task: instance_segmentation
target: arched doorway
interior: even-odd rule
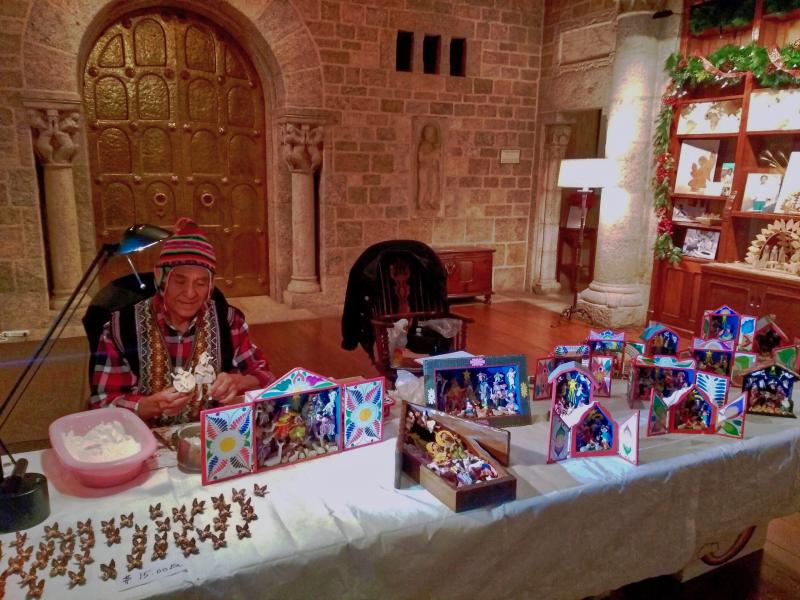
[[[269,293],[266,197],[265,114],[262,88],[252,63],[232,37],[205,18],[181,10],[151,9],[126,15],[111,22],[96,39],[84,65],[83,100],[85,105],[97,244],[115,240],[132,223],[151,223],[170,228],[179,216],[190,215],[201,225],[216,248],[219,264],[216,283],[228,297]],[[158,250],[135,257],[138,269],[151,269]],[[105,270],[106,280],[125,273],[124,263]]]

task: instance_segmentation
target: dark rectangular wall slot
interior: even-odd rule
[[[462,38],[452,38],[450,45],[450,76],[465,76],[466,72],[466,39]]]
[[[425,35],[423,42],[423,69],[425,74],[438,74],[440,70],[441,40],[441,36]]]
[[[406,31],[398,31],[396,43],[396,71],[411,72],[413,64],[414,33]]]

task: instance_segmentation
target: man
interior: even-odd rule
[[[106,324],[98,344],[96,365],[92,378],[91,409],[114,405],[132,409],[144,420],[154,425],[164,425],[197,420],[200,411],[211,403],[230,404],[244,391],[265,387],[275,380],[260,349],[251,342],[243,314],[223,300],[212,298],[216,259],[213,247],[198,226],[185,216],[175,225],[175,233],[165,241],[155,271],[156,295],[114,313]],[[172,384],[179,368],[192,373],[210,362],[217,374],[204,399],[194,390],[177,391]]]

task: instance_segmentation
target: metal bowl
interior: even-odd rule
[[[175,433],[177,452],[178,467],[187,472],[198,473],[201,471],[201,460],[200,425],[196,423],[184,426]]]

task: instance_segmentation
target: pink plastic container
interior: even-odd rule
[[[130,410],[115,407],[111,407],[66,415],[53,422],[49,427],[49,437],[52,447],[61,463],[85,485],[92,487],[110,487],[124,483],[137,476],[142,469],[146,460],[153,455],[157,447],[153,434],[144,422]],[[70,454],[64,443],[64,436],[71,430],[76,435],[84,435],[99,423],[118,421],[123,427],[126,433],[134,437],[139,443],[141,447],[140,451],[126,458],[104,462],[91,463],[78,460]]]

